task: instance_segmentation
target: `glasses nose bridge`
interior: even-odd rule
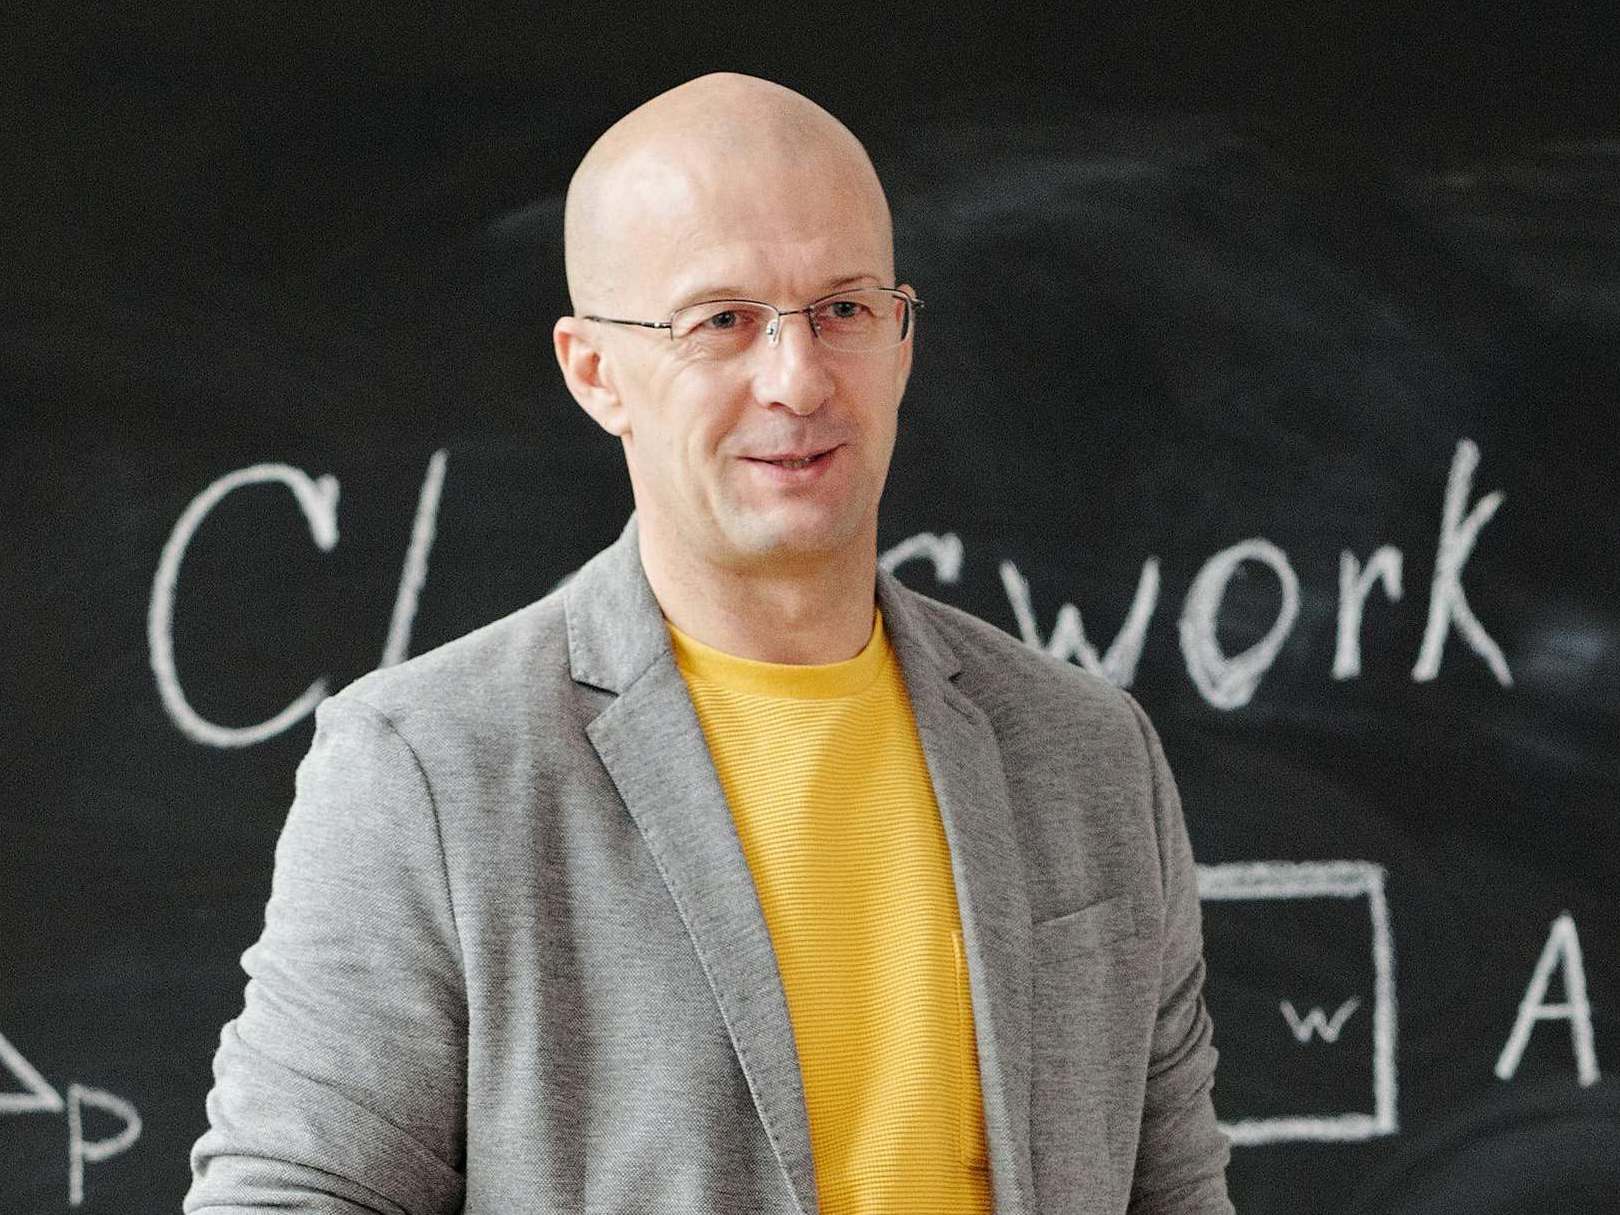
[[[772,305],[768,305],[774,314],[765,331],[768,345],[773,348],[778,346],[783,319],[800,314],[805,315],[813,339],[820,340],[813,316],[814,304],[791,310],[782,310]]]

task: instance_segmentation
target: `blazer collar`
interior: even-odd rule
[[[571,673],[574,680],[614,693],[622,693],[661,657],[672,653],[662,612],[646,576],[640,557],[638,521],[633,511],[617,540],[581,567],[565,587],[567,630]],[[876,593],[888,637],[908,675],[925,666],[940,678],[952,679],[962,671],[961,661],[895,576],[880,566],[877,571]]]

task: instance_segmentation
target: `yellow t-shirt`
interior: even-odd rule
[[[775,949],[800,1062],[822,1213],[984,1215],[990,1210],[990,1185],[968,975],[946,839],[900,668],[875,609],[871,639],[856,658],[824,665],[775,664],[730,656],[669,627],[678,666],[688,686],[740,838]]]

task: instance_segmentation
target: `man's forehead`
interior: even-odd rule
[[[893,276],[892,251],[885,226],[856,195],[839,191],[813,191],[809,181],[758,192],[741,205],[706,206],[703,198],[694,198],[689,211],[666,222],[645,213],[616,235],[623,256],[661,305],[673,308],[704,298],[791,298],[808,291],[810,299],[862,278],[873,284]]]
[[[774,298],[784,290],[796,290],[805,296],[804,302],[851,287],[885,285],[886,276],[872,268],[848,269],[853,263],[846,260],[846,269],[840,272],[807,274],[790,283],[777,267],[772,266],[760,272],[727,274],[700,272],[690,269],[674,277],[663,291],[668,308],[674,310],[696,302],[718,299],[750,299],[782,303]]]
[[[878,278],[893,272],[885,204],[849,173],[800,161],[768,164],[723,155],[696,161],[641,162],[604,201],[591,235],[599,253],[636,278],[668,307],[682,306],[675,297],[716,298],[707,288],[731,285],[750,289],[739,294],[755,298],[762,290],[805,290],[806,284],[839,281],[866,271]]]
[[[617,211],[626,218],[644,215],[656,222],[692,216],[701,221],[750,223],[753,228],[790,227],[799,212],[816,203],[818,196],[837,196],[845,202],[887,208],[869,161],[857,161],[844,149],[812,144],[793,149],[765,144],[752,147],[703,138],[652,141],[629,150],[603,169],[596,193],[604,215]]]

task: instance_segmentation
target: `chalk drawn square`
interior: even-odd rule
[[[1221,1053],[1216,1089],[1217,1107],[1223,1106],[1222,1093],[1240,1089],[1244,1116],[1220,1124],[1236,1146],[1298,1141],[1359,1141],[1396,1133],[1396,1012],[1393,949],[1383,867],[1366,861],[1321,862],[1263,862],[1198,866],[1198,880],[1211,978],[1205,986]]]

